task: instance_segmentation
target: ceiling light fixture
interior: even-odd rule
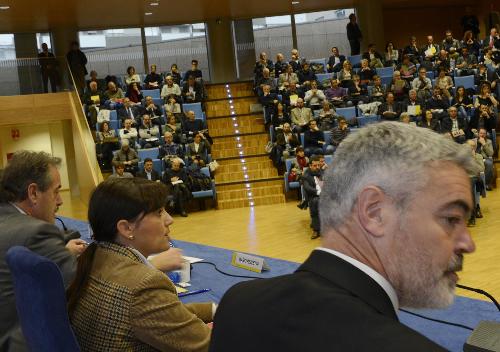
[[[2,5],[1,7],[0,5],[0,10],[6,10],[10,9],[10,6],[6,5]]]
[[[292,1],[291,3],[292,5],[296,5],[300,3],[300,1]]]
[[[150,3],[150,6],[157,6],[160,4],[157,2],[154,2]]]
[[[145,15],[148,16],[152,15],[154,13],[150,12],[146,12]]]

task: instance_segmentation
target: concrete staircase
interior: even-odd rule
[[[215,175],[218,199],[218,209],[225,209],[284,203],[283,182],[266,153],[264,148],[268,141],[268,136],[265,130],[262,112],[255,112],[259,109],[257,99],[253,94],[251,81],[226,85],[211,85],[207,87],[208,98],[205,104],[208,127],[214,140],[212,147],[212,158],[217,160],[220,166]]]

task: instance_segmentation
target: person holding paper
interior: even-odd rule
[[[214,307],[213,303],[182,304],[177,297],[176,288],[164,273],[156,268],[156,264],[178,268],[182,265],[180,251],[169,246],[169,227],[173,221],[163,207],[168,192],[165,185],[139,178],[106,180],[97,186],[90,198],[88,216],[95,240],[79,258],[76,277],[68,290],[68,310],[72,327],[82,351],[207,351],[210,339],[210,327],[206,324],[212,321]],[[149,261],[145,258],[157,253],[161,253]]]
[[[422,115],[422,111],[425,104],[425,102],[417,96],[417,91],[413,89],[412,88],[409,92],[408,99],[403,103],[406,108],[407,109],[402,109],[409,113],[413,120],[418,120],[420,119]]]
[[[181,167],[181,160],[177,158],[171,160],[171,168],[166,170],[162,178],[162,182],[167,185],[169,192],[173,196],[173,200],[169,203],[172,203],[168,205],[173,208],[175,207],[182,217],[187,217],[187,213],[186,210],[188,201],[190,200],[192,196],[191,192],[188,187],[188,177],[185,169]]]
[[[210,351],[217,352],[295,351],[390,352],[445,352],[444,348],[399,321],[397,313],[400,307],[419,308],[439,308],[449,306],[453,301],[458,274],[462,269],[465,255],[474,251],[475,246],[467,227],[467,220],[474,206],[469,175],[478,173],[478,165],[472,157],[471,151],[432,131],[397,122],[381,122],[364,127],[344,140],[336,150],[332,166],[324,174],[319,199],[319,213],[322,243],[294,273],[269,279],[253,280],[239,283],[228,290],[222,299],[216,313]]]
[[[442,122],[442,133],[449,133],[453,140],[460,144],[465,143],[466,139],[465,131],[467,130],[467,124],[466,120],[458,115],[458,111],[456,107],[450,107],[448,110],[448,117],[445,117]]]
[[[309,121],[313,119],[312,112],[310,108],[304,106],[304,102],[302,98],[298,98],[296,106],[291,112],[291,120],[294,126],[294,130],[298,133],[302,133],[307,129]]]
[[[424,67],[420,67],[418,77],[413,80],[411,84],[412,89],[416,90],[417,94],[418,97],[423,100],[426,100],[431,94],[430,92],[432,87],[432,83],[430,79],[426,76],[427,72],[427,71]]]

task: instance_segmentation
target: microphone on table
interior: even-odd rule
[[[500,322],[490,321],[481,321],[473,331],[467,340],[464,344],[463,349],[464,352],[493,352],[500,351]],[[459,288],[481,294],[489,298],[495,305],[500,312],[500,305],[492,295],[483,290],[474,288],[459,284],[455,285]]]

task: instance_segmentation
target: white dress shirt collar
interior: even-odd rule
[[[28,215],[25,211],[13,203],[11,201],[10,204],[18,210],[21,214]]]
[[[329,253],[338,257],[344,260],[357,268],[362,271],[369,276],[379,284],[386,293],[390,299],[396,313],[396,315],[399,308],[399,301],[396,292],[392,286],[389,281],[376,271],[370,267],[363,263],[355,259],[337,251],[327,248],[322,247],[318,247],[314,250],[320,250]]]

